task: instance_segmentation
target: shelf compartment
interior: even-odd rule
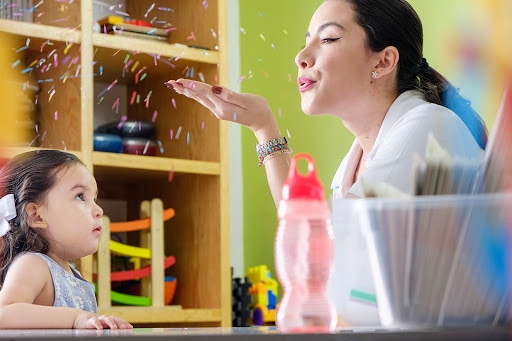
[[[175,307],[171,306],[161,308],[141,307],[119,306],[114,306],[107,309],[102,309],[97,312],[100,314],[113,315],[124,319],[132,323],[167,323],[200,322],[221,322],[221,309],[179,309],[179,306]]]
[[[211,175],[220,175],[220,164],[215,162],[196,161],[179,159],[174,159],[152,156],[143,156],[111,153],[99,152],[93,152],[93,163],[95,171],[95,175],[102,177],[109,177],[109,175],[118,178],[128,179],[149,175],[154,176],[167,177],[171,171],[177,173]]]

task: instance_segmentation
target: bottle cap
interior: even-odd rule
[[[324,189],[317,175],[313,159],[309,154],[297,154],[292,158],[289,172],[282,189],[282,200],[307,199],[324,201]],[[306,159],[308,162],[308,171],[306,175],[301,175],[297,169],[297,163],[299,159]]]

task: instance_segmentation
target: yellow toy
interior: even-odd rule
[[[249,289],[249,292],[252,296],[252,301],[250,305],[252,312],[252,325],[262,325],[275,323],[276,301],[276,297],[278,293],[278,282],[271,278],[270,271],[266,265],[261,265],[249,269],[246,276],[252,285]]]

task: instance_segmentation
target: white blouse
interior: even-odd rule
[[[413,176],[411,167],[414,154],[425,157],[428,136],[431,131],[439,143],[451,156],[470,159],[483,158],[484,152],[480,147],[463,121],[452,111],[444,107],[425,101],[423,95],[417,91],[406,91],[398,97],[387,112],[372,150],[364,156],[366,168],[356,182],[352,182],[363,150],[356,139],[350,150],[341,163],[334,177],[331,187],[335,198],[345,197],[349,195],[363,198],[364,194],[361,184],[361,180],[366,182],[377,183],[383,182],[389,184],[406,193],[413,193]]]

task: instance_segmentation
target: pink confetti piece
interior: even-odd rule
[[[173,140],[173,129],[171,129],[170,132],[170,140]]]
[[[120,49],[116,51],[113,55],[114,56],[115,56],[122,50]]]
[[[166,29],[165,28],[166,32],[168,32],[178,29],[175,27],[171,27]]]
[[[137,93],[136,91],[133,91],[132,96],[130,101],[130,105],[133,105],[135,101]]]
[[[141,121],[139,121],[138,126],[140,132],[141,130]]]
[[[124,114],[121,118],[120,122],[117,127],[117,129],[121,129],[124,123],[127,119],[127,116],[125,115]]]
[[[171,99],[173,105],[175,109],[177,109],[175,100],[173,97],[172,100]]]
[[[54,120],[57,121],[58,119],[58,111],[55,111],[54,116]]]
[[[58,56],[56,52],[54,55],[54,64],[57,69],[58,66]]]
[[[191,35],[187,37],[187,40],[192,40],[196,41],[196,38],[194,32],[191,32]]]
[[[204,125],[204,121],[203,120],[201,127],[201,129],[204,129],[205,123]]]
[[[272,42],[271,47],[275,49],[275,46]]]
[[[189,66],[184,67],[186,68],[181,72],[182,76],[189,68]]]
[[[239,79],[239,83],[240,83],[247,78],[246,77],[245,75],[244,75]]]
[[[114,108],[114,107],[119,105],[120,97],[118,97],[114,103],[112,107],[112,111]]]
[[[152,117],[152,122],[154,123],[155,122],[158,115],[158,112],[156,111],[154,111],[154,113]]]
[[[204,0],[202,4],[205,9],[209,8],[208,7],[208,4],[206,0]]]

